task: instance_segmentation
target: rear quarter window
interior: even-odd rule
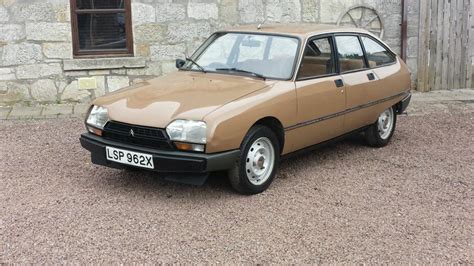
[[[369,67],[374,67],[392,63],[395,62],[395,56],[383,46],[381,44],[369,37],[362,36],[361,39],[365,49],[367,58],[369,65]]]

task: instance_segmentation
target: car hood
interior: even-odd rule
[[[202,120],[206,115],[220,107],[241,97],[271,85],[275,81],[265,81],[248,77],[210,73],[205,73],[189,71],[177,71],[164,76],[131,86],[106,95],[97,99],[94,104],[107,107],[110,119],[115,121],[146,126],[164,128],[172,121],[176,119]]]

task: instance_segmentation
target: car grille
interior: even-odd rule
[[[109,121],[105,126],[103,132],[103,136],[105,139],[117,141],[123,143],[136,145],[151,148],[155,148],[165,150],[170,150],[174,149],[166,134],[164,129],[158,128],[147,127],[134,125],[113,121]],[[133,134],[131,133],[133,130]]]

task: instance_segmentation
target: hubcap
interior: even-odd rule
[[[386,110],[379,116],[377,125],[378,127],[379,136],[384,140],[388,138],[393,130],[394,116],[393,108],[390,108]]]
[[[274,166],[275,152],[270,140],[265,137],[261,137],[253,143],[248,151],[246,158],[246,174],[249,181],[254,185],[260,185],[264,183],[270,176]]]

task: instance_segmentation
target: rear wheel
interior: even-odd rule
[[[380,114],[376,122],[366,129],[365,134],[365,139],[368,145],[374,147],[382,147],[387,145],[392,137],[395,130],[396,124],[396,114],[394,108],[390,107]]]
[[[234,189],[243,194],[254,194],[261,193],[269,187],[275,176],[280,157],[280,145],[274,132],[265,126],[258,125],[251,128],[245,138],[241,146],[241,154],[239,159],[234,168],[229,171],[229,179],[231,184]]]

